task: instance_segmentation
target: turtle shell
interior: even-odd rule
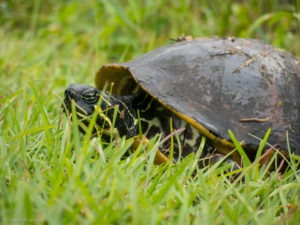
[[[137,86],[141,88],[166,107],[193,126],[210,139],[226,153],[230,149],[234,148],[229,136],[228,130],[232,131],[239,141],[243,141],[245,148],[255,151],[268,129],[272,129],[268,144],[279,145],[281,149],[286,150],[288,140],[292,151],[299,155],[300,149],[300,61],[287,52],[279,50],[255,40],[248,39],[232,38],[223,39],[219,38],[204,38],[178,42],[152,51],[126,63],[105,65],[100,68],[95,77],[96,88],[103,89],[107,83],[114,84],[109,89],[116,95],[127,95],[133,93]]]

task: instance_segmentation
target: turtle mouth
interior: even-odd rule
[[[88,113],[77,104],[76,101],[69,96],[65,94],[65,97],[61,105],[62,110],[67,116],[70,122],[72,122],[72,103],[75,107],[75,112],[78,119],[78,127],[81,133],[86,133],[88,125],[89,125],[89,118]]]
[[[65,92],[65,96],[63,101],[61,105],[61,107],[64,113],[69,114],[73,113],[72,112],[72,104],[74,104],[76,113],[79,118],[84,118],[88,116],[88,112],[78,105],[74,99],[67,93],[69,92]]]
[[[68,117],[71,122],[72,120],[72,115],[73,111],[72,109],[72,105],[74,105],[76,115],[79,120],[78,121],[79,128],[82,133],[86,133],[88,129],[89,123],[91,122],[92,118],[92,114],[89,114],[88,111],[84,110],[72,97],[65,92],[65,96],[63,101],[61,105],[62,110]],[[107,127],[106,128],[105,123],[101,126],[97,123],[97,119],[96,121],[93,130],[93,135],[100,134],[105,139],[109,140],[109,138],[118,136],[118,133],[116,129],[111,125]],[[106,117],[101,109],[95,105],[94,108],[100,118],[104,119],[107,122],[105,119]]]
[[[61,105],[61,108],[64,113],[69,114],[71,113],[71,99],[69,99],[66,95]]]
[[[65,97],[61,105],[62,110],[67,116],[70,122],[72,121],[72,114],[73,110],[72,109],[72,105],[76,106],[75,107],[75,110],[76,116],[79,120],[78,121],[78,125],[80,132],[85,133],[89,124],[89,118],[88,113],[77,104],[75,100],[65,93]]]

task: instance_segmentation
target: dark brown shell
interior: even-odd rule
[[[210,138],[218,137],[229,140],[228,130],[232,130],[238,140],[250,146],[257,147],[260,141],[256,137],[263,138],[269,127],[273,129],[268,142],[273,145],[279,144],[281,149],[287,149],[287,136],[293,151],[300,155],[300,61],[288,53],[274,48],[255,40],[241,39],[234,39],[206,38],[179,42],[155,50],[139,57],[127,63],[106,65],[99,70],[96,77],[96,86],[102,89],[106,81],[114,82],[113,92],[120,94],[130,94],[136,83],[160,102],[204,133],[208,131],[213,134]]]

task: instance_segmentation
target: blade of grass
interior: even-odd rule
[[[230,130],[228,130],[229,137],[230,137],[235,146],[237,151],[238,151],[241,156],[243,164],[243,166],[247,167],[251,165],[251,162],[249,158],[246,153],[242,147],[240,143],[236,138],[232,131]]]

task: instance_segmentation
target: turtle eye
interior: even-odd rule
[[[82,95],[82,99],[88,103],[95,104],[93,103],[97,103],[99,96],[97,91],[95,90],[87,90],[89,91],[85,91]]]

